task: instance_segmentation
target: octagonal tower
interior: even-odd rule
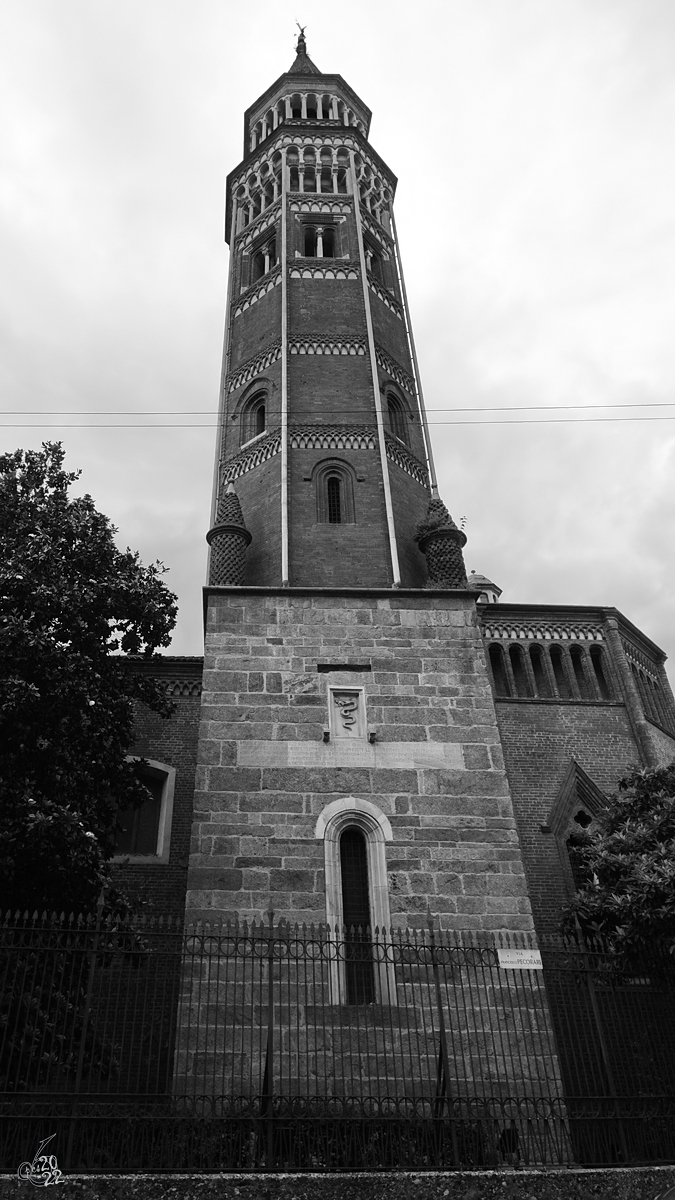
[[[427,581],[426,563],[412,536],[427,509],[433,484],[433,467],[408,315],[393,213],[396,178],[368,141],[371,112],[340,75],[321,74],[309,57],[301,34],[294,64],[247,110],[244,120],[244,157],[227,181],[226,237],[231,252],[212,528],[217,528],[228,487],[234,484],[252,541],[246,554],[245,585],[295,586],[422,587]],[[219,576],[218,555],[212,555],[209,583],[216,585],[233,581]]]

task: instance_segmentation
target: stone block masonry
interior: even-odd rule
[[[324,842],[317,834],[317,818],[333,801],[353,799],[374,805],[390,824],[392,837],[386,844],[386,879],[393,926],[424,925],[429,908],[442,927],[459,930],[530,930],[534,927],[473,597],[461,591],[427,591],[212,588],[207,589],[207,627],[193,832],[188,882],[187,919],[260,918],[272,907],[278,918],[319,923],[326,919]],[[323,740],[328,718],[328,687],[363,688],[368,738]]]

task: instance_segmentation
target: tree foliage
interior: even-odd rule
[[[612,797],[606,810],[591,827],[576,836],[576,877],[584,880],[564,914],[563,931],[572,935],[579,925],[585,935],[598,938],[634,958],[675,951],[675,767],[675,762],[659,769],[637,769],[620,781],[618,794]]]
[[[114,851],[117,810],[148,798],[135,764],[127,759],[133,744],[133,708],[136,701],[167,717],[172,709],[159,682],[133,670],[133,659],[146,659],[169,642],[176,615],[176,598],[162,582],[162,564],[143,566],[135,552],[119,550],[114,541],[115,529],[87,495],[73,498],[68,491],[80,474],[63,470],[64,451],[59,443],[44,443],[41,451],[17,451],[0,457],[0,907],[92,912],[102,886],[110,883],[109,859]]]

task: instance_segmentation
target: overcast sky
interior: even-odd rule
[[[223,238],[224,177],[241,159],[243,110],[294,61],[295,17],[307,26],[308,51],[320,70],[340,73],[372,109],[371,142],[399,177],[396,216],[442,495],[455,518],[467,517],[467,565],[493,577],[509,602],[615,605],[674,658],[675,410],[675,4],[670,0],[358,0],[273,0],[3,0],[0,10],[0,321],[1,451],[62,438],[70,469],[82,468],[81,485],[119,528],[119,542],[167,565],[182,607],[171,653],[198,654],[202,651],[201,589],[204,579],[228,257]]]

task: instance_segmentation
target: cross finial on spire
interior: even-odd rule
[[[296,49],[297,53],[302,54],[306,54],[306,47],[305,32],[306,26],[301,26],[299,22],[296,21],[296,25],[300,31],[297,42]]]

